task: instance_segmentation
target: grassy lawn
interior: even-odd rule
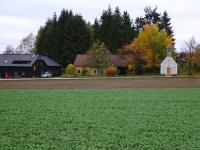
[[[200,149],[200,89],[113,89],[69,90],[59,90],[54,89],[50,90],[0,90],[0,149],[89,149],[194,149]]]

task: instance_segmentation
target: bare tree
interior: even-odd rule
[[[31,32],[29,35],[22,39],[20,45],[16,48],[15,53],[18,54],[30,54],[34,53],[34,48],[35,38]]]
[[[189,65],[190,71],[192,68],[191,69],[192,65],[193,57],[194,56],[196,45],[197,47],[197,43],[194,37],[193,37],[188,41],[184,42],[182,49],[182,51],[186,53],[187,54],[187,58],[186,58]]]
[[[14,49],[12,45],[8,45],[3,52],[3,54],[14,54],[15,53]]]

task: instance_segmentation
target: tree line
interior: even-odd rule
[[[125,64],[130,72],[135,72],[139,73],[146,69],[158,69],[161,62],[166,55],[166,50],[168,45],[175,45],[175,41],[174,37],[173,28],[171,24],[171,19],[166,10],[162,13],[158,12],[157,7],[153,8],[149,7],[144,8],[144,16],[137,17],[134,21],[127,11],[121,11],[118,6],[113,10],[109,5],[108,9],[103,11],[100,17],[95,19],[94,23],[87,22],[80,14],[74,14],[72,10],[63,9],[58,17],[55,12],[52,17],[47,19],[45,25],[41,26],[35,38],[32,33],[21,40],[20,45],[15,49],[9,44],[4,52],[5,54],[25,54],[34,53],[48,56],[59,63],[65,68],[68,64],[73,64],[74,61],[77,54],[86,54],[92,57],[97,55],[94,53],[99,53],[112,54],[118,54],[122,56],[130,56],[126,58]],[[189,67],[182,67],[182,70],[192,70],[197,63],[196,66],[200,66],[199,59],[199,45],[193,38],[189,41],[184,43],[182,52],[188,65],[183,65]],[[98,67],[107,63],[95,64],[98,59],[106,61],[107,56],[100,58],[96,58],[93,65]],[[176,54],[174,50],[174,59]]]
[[[140,31],[144,29],[144,24],[152,24],[157,23],[161,29],[165,29],[168,35],[173,36],[173,32],[171,24],[171,20],[166,11],[163,13],[158,13],[157,8],[151,9],[151,7],[146,7],[144,10],[146,14],[142,17],[137,17],[134,21],[126,10],[122,12],[117,6],[113,11],[109,5],[108,9],[103,11],[99,19],[97,17],[93,24],[87,21],[79,14],[75,14],[70,10],[63,9],[58,17],[55,12],[53,17],[47,19],[45,25],[41,26],[36,36],[35,44],[32,52],[50,57],[64,66],[68,64],[73,63],[77,54],[85,54],[87,51],[93,44],[96,40],[103,42],[110,52],[110,53],[115,54],[126,45],[131,43],[138,35]]]

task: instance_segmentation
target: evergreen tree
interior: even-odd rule
[[[135,25],[137,34],[139,34],[139,30],[140,31],[144,29],[144,25],[149,24],[154,24],[158,23],[159,26],[161,21],[160,15],[161,14],[157,12],[157,7],[153,9],[150,8],[152,7],[145,7],[144,10],[145,13],[144,17],[137,17],[135,21]]]
[[[40,28],[36,37],[35,48],[37,54],[39,54],[47,56],[59,62],[59,58],[56,54],[57,46],[58,45],[57,42],[57,17],[55,13],[54,14],[54,15],[51,20],[49,17],[45,25],[45,26]]]
[[[150,8],[152,7],[148,7],[144,8],[145,15],[144,19],[147,25],[148,24],[156,24],[156,23],[160,24],[161,18],[160,17],[160,13],[157,12],[157,7],[156,7],[153,9]]]
[[[167,11],[164,11],[163,14],[162,14],[158,12],[157,13],[157,8],[156,6],[153,10],[151,7],[147,7],[145,8],[144,9],[145,14],[144,17],[137,17],[135,21],[136,34],[137,33],[138,35],[140,30],[141,31],[144,27],[145,24],[158,24],[160,30],[165,30],[167,33],[169,37],[170,35],[173,39],[174,42],[176,40],[173,37],[173,32],[171,24],[171,19],[168,15]]]
[[[70,9],[70,11],[63,9],[61,12],[61,14],[57,20],[57,17],[55,13],[52,19],[48,19],[45,26],[40,28],[36,40],[36,53],[48,56],[53,59],[55,60],[64,66],[67,66],[67,64],[74,63],[75,58],[77,54],[82,54],[86,52],[86,51],[89,47],[91,43],[91,32],[89,28],[87,23],[83,20],[82,16],[78,15],[74,15]]]
[[[99,29],[100,31],[100,25],[98,19],[96,18],[93,25],[92,26],[93,30],[93,34],[92,38],[93,36],[93,41],[99,40],[98,39],[100,35],[99,31],[100,33]]]
[[[111,42],[109,46],[111,50],[112,53],[116,53],[117,52],[119,48],[121,48],[123,40],[122,42],[123,35],[122,26],[122,20],[123,22],[120,10],[117,6],[115,9],[115,12],[113,14],[113,19],[112,28],[111,35],[112,33]]]
[[[111,52],[114,52],[114,49],[112,45],[112,40],[113,34],[112,36],[113,28],[113,13],[110,6],[109,6],[108,10],[104,11],[103,12],[102,17],[101,15],[100,22],[101,24],[99,30],[99,37],[98,39],[103,42],[105,43],[105,44]]]
[[[134,28],[133,23],[127,11],[125,11],[124,13],[123,11],[122,24],[122,44],[125,45],[123,44],[128,44],[132,41],[135,36],[136,38],[135,26]]]
[[[93,25],[89,22],[87,22],[86,25],[86,27],[90,33],[90,44],[88,45],[93,45],[91,44],[95,41],[94,38],[94,30]]]
[[[112,12],[112,10],[110,6],[109,7],[106,11],[103,11],[100,21],[96,20],[93,26],[94,28],[94,39],[98,39],[103,42],[105,43],[105,44],[111,52],[112,53],[117,53],[120,48],[122,48],[122,46],[130,42],[135,36],[135,34],[133,24],[128,13],[126,12],[122,13],[124,14],[122,15],[119,8],[117,7],[116,7],[114,12]]]
[[[36,48],[36,52],[37,54],[46,55],[50,56],[52,54],[51,49],[52,51],[52,46],[53,46],[51,41],[49,37],[51,37],[53,32],[52,31],[51,22],[49,19],[45,26],[40,28],[38,32],[38,34],[36,38],[36,42],[35,46]]]
[[[135,29],[137,36],[139,33],[139,31],[141,31],[146,23],[143,17],[137,17],[135,21]]]
[[[173,35],[173,33],[171,23],[171,19],[168,15],[167,11],[164,11],[162,16],[161,17],[161,25],[160,25],[162,29],[166,29],[164,30],[166,31],[168,35]]]
[[[64,30],[63,31],[64,35],[64,39],[62,55],[63,55],[62,58],[63,63],[66,62],[66,64],[73,63],[75,59],[77,54],[84,54],[89,47],[90,45],[90,32],[81,16],[77,15],[75,15],[72,20],[65,24]]]

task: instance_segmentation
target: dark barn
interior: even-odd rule
[[[42,73],[47,71],[51,72],[53,77],[60,76],[61,74],[61,65],[49,58],[45,56],[32,54],[0,54],[0,77],[3,78],[16,78],[36,77],[40,77]]]

